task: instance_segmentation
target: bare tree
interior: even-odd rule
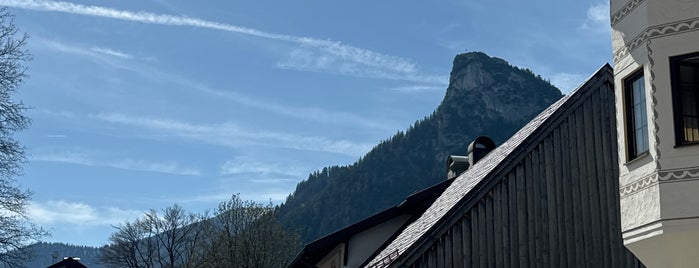
[[[24,148],[12,137],[14,133],[23,129],[29,124],[29,118],[24,115],[26,108],[22,103],[14,100],[13,95],[22,83],[25,76],[25,63],[30,60],[29,54],[24,47],[28,38],[27,34],[19,34],[18,28],[13,24],[13,17],[4,6],[0,11],[0,263],[7,267],[19,267],[30,255],[25,250],[25,246],[42,236],[46,235],[46,232],[32,224],[26,216],[26,209],[31,196],[30,192],[19,189],[14,177],[20,174],[25,160]]]
[[[233,195],[231,199],[221,203],[212,217],[187,212],[181,207],[177,205],[166,208],[160,213],[154,210],[149,211],[141,218],[132,223],[126,223],[116,227],[116,232],[110,236],[108,245],[101,250],[100,260],[109,267],[148,268],[171,268],[244,267],[283,267],[289,262],[300,245],[299,236],[284,229],[276,218],[276,208],[271,204],[265,205],[255,202],[241,200],[238,195]]]
[[[157,243],[158,253],[158,261],[159,267],[168,268],[185,267],[188,262],[196,252],[192,251],[199,243],[202,238],[202,230],[198,223],[206,218],[196,214],[188,213],[179,205],[174,205],[163,210],[163,215],[159,217],[156,213],[150,213],[146,215],[147,219],[155,228],[158,234],[154,236]]]
[[[101,249],[100,254],[100,260],[109,267],[124,267],[131,268],[152,267],[154,251],[153,246],[146,241],[149,237],[148,231],[144,231],[142,222],[140,219],[132,223],[128,222],[119,226],[114,227],[118,230],[109,237],[109,244]]]
[[[271,204],[264,205],[260,203],[249,201],[244,201],[237,195],[233,195],[230,199],[219,204],[214,216],[209,222],[209,235],[211,239],[207,240],[205,259],[200,261],[201,267],[284,267],[289,262],[300,246],[300,239],[298,235],[285,229],[276,219],[276,208]]]
[[[199,227],[198,222],[205,220],[204,216],[186,212],[181,206],[175,205],[162,210],[162,215],[155,210],[151,210],[132,223],[128,223],[115,227],[117,231],[110,236],[108,245],[101,249],[100,261],[110,267],[147,268],[157,267],[162,268],[188,267],[188,260],[193,259],[197,252],[193,250],[198,246],[200,240],[204,239],[203,232]]]

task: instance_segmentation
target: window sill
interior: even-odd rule
[[[679,148],[690,147],[694,146],[699,145],[699,142],[687,142],[689,143],[684,143],[675,145],[674,148]]]
[[[624,165],[627,166],[631,164],[633,164],[640,161],[645,158],[649,156],[650,155],[649,151],[645,151],[637,156],[633,159],[626,162]]]

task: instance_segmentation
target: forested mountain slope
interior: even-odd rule
[[[308,242],[399,203],[409,194],[437,183],[446,178],[445,163],[446,157],[451,154],[466,154],[468,144],[476,137],[484,135],[491,137],[498,145],[545,108],[562,96],[560,91],[539,76],[526,69],[515,68],[505,61],[479,52],[472,52],[458,55],[454,59],[449,84],[443,101],[433,113],[401,132],[375,146],[371,151],[352,165],[327,167],[311,174],[308,178],[298,184],[295,191],[280,208],[280,220],[288,226],[299,231],[304,241]]]
[[[80,262],[90,268],[100,268],[105,267],[98,262],[98,254],[99,248],[86,246],[81,246],[58,243],[53,243],[39,242],[29,246],[29,249],[32,254],[32,259],[23,265],[29,268],[40,267],[47,267],[56,262],[63,260],[64,257],[71,257],[80,258]]]

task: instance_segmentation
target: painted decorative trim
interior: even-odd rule
[[[646,0],[632,0],[628,2],[623,6],[623,7],[612,15],[611,16],[611,26],[615,25],[634,10],[638,6]]]
[[[699,17],[698,17],[688,19],[670,23],[653,26],[647,28],[629,42],[623,47],[614,52],[614,61],[617,62],[621,59],[637,49],[640,45],[646,44],[648,40],[695,31],[699,30]]]
[[[624,186],[620,187],[620,197],[623,198],[641,191],[652,186],[662,183],[668,183],[680,181],[695,180],[699,180],[699,167],[692,167],[694,168],[660,171],[651,175]]]
[[[653,134],[655,139],[654,142],[654,162],[656,170],[661,170],[662,168],[659,159],[661,158],[660,145],[659,129],[658,118],[659,114],[657,108],[658,101],[656,96],[656,92],[657,88],[655,82],[656,76],[654,70],[655,61],[653,58],[653,51],[651,47],[652,39],[648,39],[646,43],[647,50],[649,63],[650,77],[650,90],[653,126],[654,126]]]
[[[659,181],[666,182],[681,180],[699,179],[699,166],[691,169],[676,170],[664,171],[659,171],[658,173]]]
[[[646,29],[627,43],[621,48],[614,52],[614,62],[617,62],[628,55],[642,45],[646,43],[646,37],[647,29]]]
[[[657,173],[655,173],[648,176],[640,179],[634,182],[621,187],[620,188],[619,192],[622,199],[628,196],[639,192],[652,186],[657,185],[659,181],[659,177]]]

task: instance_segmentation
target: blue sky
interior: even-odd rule
[[[234,193],[251,200],[280,202],[311,172],[325,166],[351,164],[375,144],[432,112],[443,98],[454,55],[468,51],[483,51],[540,74],[567,93],[611,58],[607,1],[499,1],[485,0],[453,1],[238,1],[20,1],[0,0],[0,5],[9,6],[20,29],[30,35],[28,48],[33,57],[26,70],[29,76],[17,96],[30,107],[31,126],[17,136],[30,153],[20,184],[34,192],[29,214],[37,224],[53,230],[53,236],[46,240],[97,246],[104,244],[114,225],[136,218],[148,209],[160,209],[175,203],[195,212],[210,210]]]

